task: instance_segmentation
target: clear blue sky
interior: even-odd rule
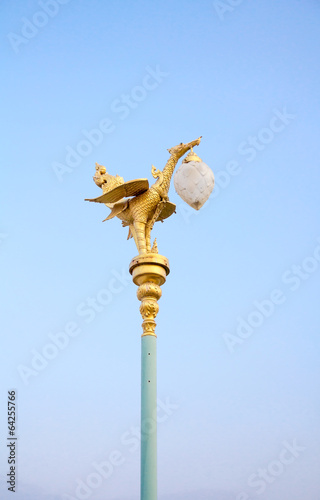
[[[320,4],[315,0],[249,1],[84,1],[4,1],[0,6],[2,55],[2,143],[0,243],[1,271],[1,498],[12,498],[7,490],[6,401],[8,389],[17,389],[18,421],[18,500],[62,500],[81,497],[96,500],[137,500],[139,496],[139,456],[137,432],[140,409],[140,317],[135,285],[129,280],[128,265],[137,250],[117,219],[101,224],[108,213],[107,207],[84,203],[84,198],[98,196],[101,192],[92,180],[96,161],[128,180],[151,176],[151,164],[162,169],[169,155],[166,148],[204,136],[197,152],[216,174],[216,187],[208,203],[197,213],[187,206],[170,186],[170,200],[177,204],[177,214],[153,229],[161,253],[170,259],[171,273],[163,289],[158,318],[158,393],[162,410],[158,431],[159,500],[302,500],[319,500],[319,333],[320,237],[319,214],[319,84]],[[94,465],[107,461],[105,479],[98,476]],[[91,484],[85,492],[77,486]]]

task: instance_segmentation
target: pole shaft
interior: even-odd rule
[[[160,286],[165,283],[166,277],[170,272],[168,259],[156,253],[150,253],[136,257],[131,261],[129,269],[134,283],[138,285],[137,296],[141,302],[140,311],[143,321],[142,325],[143,333],[141,337],[141,485],[140,496],[141,500],[157,500],[157,395],[156,336],[155,332],[156,324],[155,319],[159,310],[158,301],[162,294]]]
[[[141,411],[141,500],[157,500],[157,385],[156,362],[156,336],[152,335],[146,335],[141,338]]]

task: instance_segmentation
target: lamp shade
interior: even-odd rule
[[[194,209],[199,210],[209,198],[214,186],[214,175],[210,167],[206,164],[191,150],[190,152],[184,160],[174,176],[174,184],[177,194],[189,205]]]

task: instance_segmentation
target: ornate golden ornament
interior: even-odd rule
[[[105,167],[96,163],[96,172],[93,178],[95,183],[102,189],[103,194],[96,198],[85,200],[104,204],[111,209],[111,214],[104,220],[109,220],[117,216],[121,221],[124,227],[129,226],[128,239],[133,237],[137,247],[140,256],[157,251],[156,245],[151,248],[151,232],[155,222],[164,220],[172,215],[175,211],[176,206],[169,201],[168,193],[173,172],[179,160],[184,154],[195,146],[200,144],[201,137],[187,144],[182,143],[168,150],[170,154],[170,157],[162,171],[158,170],[152,165],[152,176],[158,180],[150,187],[147,179],[138,179],[128,182],[124,182],[123,178],[117,175],[113,176],[107,173]]]
[[[184,159],[182,162],[182,164],[185,163],[187,163],[191,161],[199,162],[203,162],[202,161],[198,155],[193,151],[193,148],[191,148],[190,152],[188,154]]]
[[[149,255],[138,256],[133,259],[130,264],[129,270],[132,275],[133,280],[136,285],[138,285],[137,296],[141,302],[140,311],[143,321],[142,325],[143,331],[142,336],[151,335],[156,336],[155,332],[156,324],[155,319],[159,310],[159,306],[157,302],[161,297],[162,294],[160,286],[166,281],[166,277],[170,272],[168,260],[163,256],[156,254],[147,254]]]

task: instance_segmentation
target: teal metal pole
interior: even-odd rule
[[[141,500],[157,500],[157,390],[156,343],[157,337],[154,335],[143,335],[141,345],[141,435]]]
[[[142,327],[143,331],[141,338],[141,481],[140,500],[157,500],[157,394],[156,337],[155,330],[156,326],[155,319],[159,310],[158,301],[162,294],[160,286],[164,284],[170,271],[168,259],[158,253],[141,254],[132,260],[129,269],[134,283],[138,285],[137,298],[141,301],[140,312],[143,319]]]

